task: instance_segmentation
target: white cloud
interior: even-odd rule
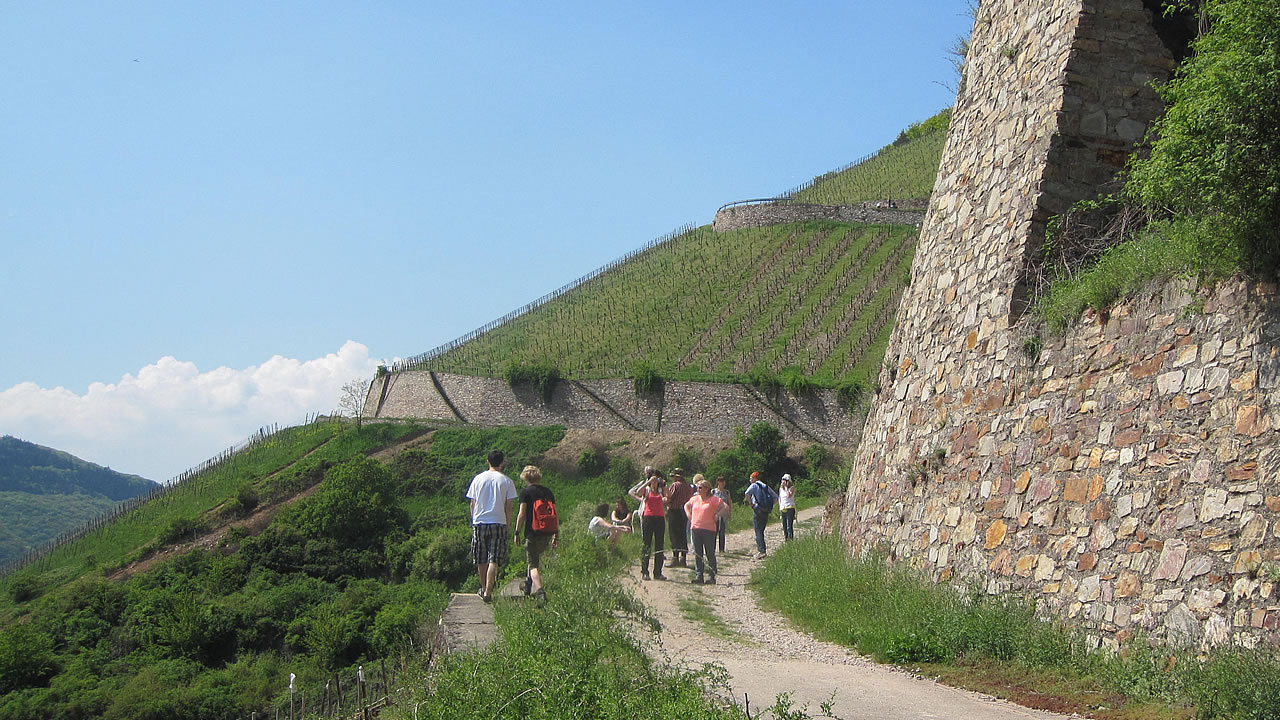
[[[163,482],[248,437],[261,427],[275,423],[285,426],[300,423],[310,413],[329,413],[337,407],[342,385],[356,378],[371,379],[378,364],[363,344],[348,340],[337,352],[307,362],[276,355],[261,364],[239,370],[223,367],[201,373],[195,364],[167,356],[112,384],[93,382],[82,396],[62,387],[46,389],[28,381],[0,391],[0,433],[69,452],[91,462]]]

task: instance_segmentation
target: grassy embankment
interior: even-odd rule
[[[937,584],[910,570],[888,565],[880,557],[852,558],[835,538],[808,538],[784,545],[753,577],[766,605],[782,612],[819,638],[851,647],[880,661],[902,665],[953,684],[1008,698],[1027,706],[1105,718],[1130,720],[1198,716],[1216,718],[1280,718],[1280,661],[1265,652],[1226,648],[1201,659],[1192,651],[1149,649],[1142,641],[1131,642],[1120,655],[1091,648],[1085,637],[1065,622],[1051,623],[1036,618],[1033,601],[1018,597],[992,596],[955,585]]]

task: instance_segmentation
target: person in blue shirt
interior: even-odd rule
[[[757,559],[765,557],[766,553],[764,530],[770,514],[777,499],[777,494],[761,480],[761,475],[758,471],[751,474],[751,483],[745,492],[745,496],[748,503],[753,509],[753,519],[757,548]]]

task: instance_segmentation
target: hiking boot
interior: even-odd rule
[[[701,576],[695,576],[691,581],[692,584],[699,585],[705,584],[704,578]]]
[[[545,606],[547,601],[546,595],[545,588],[539,588],[539,590],[535,593],[533,595],[536,601],[537,607],[541,608]]]
[[[716,585],[716,576],[712,573],[707,579],[705,584],[710,585]]]
[[[532,593],[532,577],[526,577],[523,583],[522,588],[523,595],[528,596]]]
[[[641,577],[643,581],[648,581],[651,579],[650,575],[647,571],[643,571],[645,572],[642,572]]]
[[[666,576],[660,573],[655,573],[653,576],[654,579],[659,581],[663,581],[667,580]]]

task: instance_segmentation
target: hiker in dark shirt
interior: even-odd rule
[[[545,602],[545,591],[540,566],[541,557],[549,547],[559,547],[558,526],[555,531],[538,530],[534,529],[534,503],[540,500],[554,504],[554,496],[551,490],[541,485],[541,473],[539,467],[530,465],[523,469],[519,477],[527,484],[519,493],[519,508],[516,521],[515,542],[518,547],[522,543],[522,534],[527,555],[528,572],[523,585],[524,595],[534,595],[540,604]]]
[[[681,468],[677,468],[672,471],[672,482],[668,490],[667,523],[672,555],[672,567],[687,567],[688,541],[688,520],[684,506],[695,493],[694,488],[684,481]]]

